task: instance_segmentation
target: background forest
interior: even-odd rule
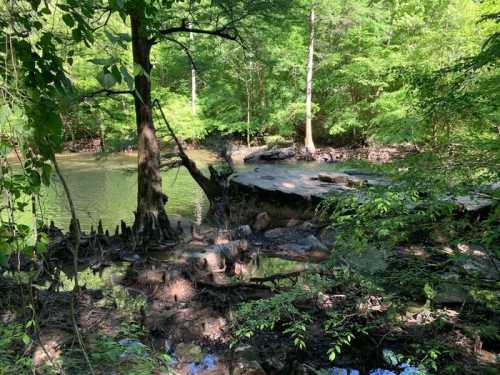
[[[420,145],[443,141],[454,143],[487,141],[498,134],[498,70],[477,66],[464,67],[464,60],[479,54],[488,38],[497,31],[498,25],[494,17],[482,19],[499,9],[496,1],[346,1],[316,1],[316,38],[313,86],[314,137],[322,145],[346,145],[412,143]],[[187,34],[154,47],[152,53],[153,72],[151,77],[154,97],[159,99],[175,129],[186,141],[200,142],[211,134],[233,135],[244,140],[249,131],[251,144],[276,137],[282,140],[301,140],[304,134],[306,67],[309,38],[309,1],[301,1],[286,11],[246,18],[239,29],[243,44],[196,34]],[[135,71],[132,63],[127,28],[118,15],[111,15],[106,27],[91,33],[95,41],[89,46],[71,44],[71,31],[75,21],[61,11],[51,15],[50,28],[64,43],[56,47],[76,96],[106,88],[126,87]],[[75,140],[102,137],[108,151],[119,150],[135,144],[135,128],[132,98],[103,96],[75,102],[68,96],[61,111],[64,140]],[[192,62],[196,70],[196,98],[192,107]],[[21,117],[15,106],[3,105],[3,119],[12,111]],[[4,45],[2,61],[10,60]],[[187,12],[182,4],[172,12]]]

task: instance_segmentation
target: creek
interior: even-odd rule
[[[100,154],[86,153],[57,155],[60,166],[70,188],[82,229],[87,232],[92,225],[96,228],[98,221],[102,219],[103,227],[112,231],[121,219],[130,225],[133,221],[133,212],[136,208],[137,194],[137,161],[135,153]],[[208,208],[208,202],[202,191],[184,167],[162,172],[163,188],[169,199],[166,208],[173,222],[182,217],[200,223]],[[70,215],[67,201],[57,176],[52,175],[50,187],[42,189],[41,212],[46,220],[53,220],[57,227],[65,229],[69,227]],[[284,164],[282,168],[293,169],[307,169],[321,171],[333,171],[340,170],[344,167],[348,168],[348,164],[300,163]],[[209,164],[216,164],[218,160],[215,154],[205,149],[189,151],[189,156],[195,161],[200,169],[205,172]],[[238,165],[237,172],[255,168],[255,165]],[[31,213],[27,212],[20,220],[31,224]]]

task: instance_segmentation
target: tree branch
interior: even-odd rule
[[[112,90],[103,88],[103,89],[98,90],[81,96],[80,99],[82,101],[86,99],[95,97],[100,95],[103,94],[106,96],[118,95],[125,94],[129,94],[134,95],[134,91],[130,90]]]
[[[225,39],[238,42],[240,39],[237,33],[232,34],[229,32],[232,28],[233,33],[236,30],[228,24],[222,27],[210,30],[208,29],[193,28],[183,22],[184,23],[180,26],[170,28],[161,30],[157,33],[160,37],[164,37],[168,35],[184,32],[191,32],[196,34],[200,34],[211,35],[219,37]],[[157,37],[154,37],[152,41],[153,44],[158,42]]]
[[[172,42],[180,46],[181,48],[186,54],[190,62],[190,63],[195,71],[198,72],[198,69],[194,59],[189,49],[186,45],[179,41],[173,38],[167,37],[163,39],[166,40],[167,40]]]

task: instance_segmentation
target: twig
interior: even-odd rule
[[[54,166],[55,171],[61,182],[70,207],[72,226],[73,229],[71,234],[73,237],[74,243],[70,247],[73,257],[74,287],[72,293],[71,305],[70,303],[73,328],[86,362],[92,375],[96,375],[85,347],[83,341],[76,319],[76,315],[74,306],[77,300],[77,294],[79,293],[78,276],[78,254],[80,243],[80,230],[77,219],[75,208],[68,185],[59,168],[55,155],[52,155],[51,161]]]

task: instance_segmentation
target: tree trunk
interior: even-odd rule
[[[191,98],[192,114],[195,115],[196,113],[197,91],[196,72],[196,71],[195,67],[193,63],[191,63]],[[190,42],[192,45],[194,37],[192,32],[190,32],[189,35]],[[191,25],[188,26],[191,27]]]
[[[246,119],[247,135],[246,133],[247,142],[247,146],[250,147],[250,135],[251,115],[251,89],[249,80],[245,80],[246,94],[246,110],[247,114]]]
[[[309,41],[308,62],[307,67],[306,90],[306,116],[305,139],[305,147],[307,153],[314,154],[316,150],[313,140],[312,129],[312,95],[313,75],[314,53],[314,48],[315,16],[315,11],[313,6],[311,6],[310,17],[310,34]]]
[[[221,223],[226,224],[228,219],[229,211],[229,204],[227,190],[228,178],[233,172],[231,165],[224,171],[218,171],[211,165],[208,166],[210,177],[206,177],[197,167],[195,162],[191,160],[185,152],[181,143],[169,123],[157,99],[154,104],[156,104],[171,136],[177,145],[178,151],[178,155],[181,160],[181,164],[186,168],[192,177],[202,189],[210,202],[209,216],[212,216]]]
[[[151,70],[150,55],[152,43],[144,36],[143,23],[145,16],[143,7],[139,1],[131,16],[132,45],[134,65],[141,66],[143,73],[135,76],[135,86],[136,92],[134,96],[138,142],[138,182],[137,211],[134,225],[135,231],[147,238],[162,239],[176,237],[171,227],[164,206],[167,201],[167,197],[162,191],[162,182],[160,172],[160,149],[153,122],[151,96],[151,87],[149,76]]]

